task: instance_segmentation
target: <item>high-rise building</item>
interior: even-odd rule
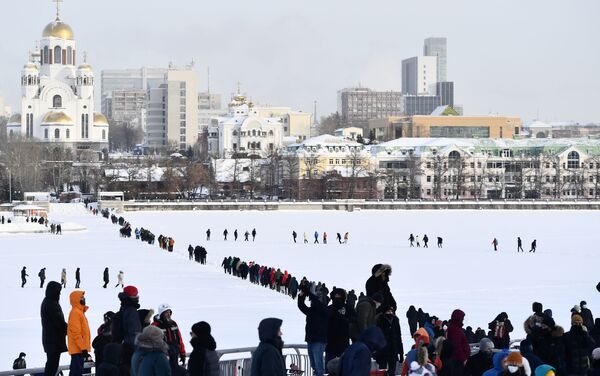
[[[414,95],[436,95],[436,87],[435,86],[438,81],[437,76],[437,57],[433,56],[416,56],[402,61],[402,93]]]
[[[360,127],[367,131],[368,129],[368,121],[371,119],[388,117],[389,116],[400,115],[402,110],[401,103],[402,93],[394,91],[375,91],[368,88],[348,88],[338,91],[338,111],[341,117],[343,125],[347,127],[351,126],[356,127]]]
[[[431,37],[424,40],[423,56],[433,56],[437,57],[437,76],[436,80],[439,82],[443,82],[447,81],[447,39],[444,37]]]
[[[198,95],[198,110],[221,110],[221,94],[217,94],[206,92],[199,92]]]
[[[454,106],[454,87],[453,82],[436,82],[436,92],[440,99],[440,105],[448,105],[452,107]]]
[[[101,103],[103,113],[108,114],[111,104],[112,92],[116,90],[141,90],[146,91],[152,88],[157,88],[164,83],[164,79],[167,69],[163,68],[152,68],[143,67],[134,69],[110,69],[101,71]]]
[[[403,95],[401,104],[402,108],[402,114],[407,116],[420,115],[430,115],[437,107],[441,105],[440,96],[436,95]]]
[[[129,121],[142,118],[142,112],[145,111],[147,92],[146,90],[138,90],[135,89],[131,90],[116,90],[112,91],[112,97],[106,113],[109,118],[116,121]]]

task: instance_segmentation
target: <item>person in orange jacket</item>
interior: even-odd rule
[[[168,250],[169,252],[173,252],[174,244],[175,244],[175,240],[173,238],[169,238],[168,243]]]
[[[88,354],[91,349],[90,331],[88,321],[84,313],[88,310],[85,298],[85,292],[80,290],[75,290],[70,295],[70,303],[72,308],[69,314],[67,330],[68,346],[68,351],[71,356],[69,375],[74,376],[82,376],[84,361],[88,356]]]

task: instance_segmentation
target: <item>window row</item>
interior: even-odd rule
[[[41,64],[51,64],[76,65],[76,51],[70,46],[63,50],[60,46],[56,46],[52,49],[45,45],[41,52]]]
[[[60,139],[61,137],[61,130],[59,129],[55,129],[53,133],[54,133],[54,139]],[[65,137],[66,139],[70,139],[71,134],[70,129],[66,129],[65,132]],[[45,139],[49,139],[49,129],[45,129],[44,132],[44,137]],[[102,135],[102,140],[106,140],[106,130],[102,130],[101,137]]]

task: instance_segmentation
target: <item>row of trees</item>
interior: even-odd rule
[[[566,195],[578,198],[600,198],[600,156],[592,157],[584,163],[572,166],[560,161],[558,155],[542,154],[529,157],[514,157],[493,161],[486,158],[466,157],[457,153],[447,156],[438,155],[424,162],[420,157],[411,157],[388,168],[380,169],[379,175],[384,181],[384,197],[399,199],[416,199],[424,197],[421,181],[431,182],[431,197],[438,199],[446,198],[457,199],[500,198],[515,199],[549,197],[558,199]]]

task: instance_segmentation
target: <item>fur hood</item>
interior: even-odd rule
[[[161,329],[157,327],[153,326],[149,326],[144,328],[143,332],[137,335],[135,341],[135,346],[147,349],[159,350],[165,353],[168,349],[168,345],[163,340],[164,335]]]
[[[392,271],[392,269],[391,265],[387,264],[381,264],[379,268],[375,271],[374,276],[376,277],[380,277],[384,275],[391,275]]]
[[[564,328],[558,325],[556,325],[554,329],[553,329],[551,333],[552,337],[556,338],[558,337],[562,337],[564,334]]]

